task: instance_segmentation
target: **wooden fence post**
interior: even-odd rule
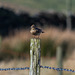
[[[29,75],[40,75],[40,56],[41,52],[40,45],[40,39],[39,39],[34,38],[30,40],[30,71]]]
[[[62,55],[62,51],[63,51],[60,45],[59,47],[58,45],[56,54],[57,62],[57,66],[58,68],[62,68],[63,64],[62,63],[63,56]],[[58,71],[58,75],[62,75],[62,71]]]

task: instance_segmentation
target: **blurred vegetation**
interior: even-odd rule
[[[19,41],[18,39],[18,43],[17,41],[15,45],[14,43],[14,46],[9,45],[11,44],[5,43],[4,46],[1,48],[0,53],[0,60],[7,59],[20,58],[26,59],[24,58],[28,56],[25,55],[29,55],[30,46],[29,41]]]
[[[20,54],[22,53],[27,54],[29,55],[30,47],[30,41],[21,41],[17,40],[19,41],[15,44],[14,45],[13,47],[9,44],[8,43],[4,44],[3,49],[5,51],[1,51],[0,54],[0,58],[3,59],[10,57],[11,58],[15,58],[15,57],[19,58],[22,56],[17,55],[17,53]],[[55,47],[54,41],[53,41],[49,39],[45,40],[41,40],[41,56],[51,56],[49,57],[55,56],[56,52],[56,45]],[[16,55],[15,56],[15,54],[16,54]]]
[[[38,25],[42,27],[48,26],[62,28],[60,29],[65,30],[67,26],[66,21],[66,15],[64,13],[60,12],[52,11],[54,12],[48,12],[46,11],[40,12],[36,15],[30,16],[30,14],[26,12],[18,13],[17,14],[12,10],[7,8],[1,7],[0,8],[0,19],[1,17],[0,22],[0,35],[5,36],[9,36],[7,35],[11,34],[12,31],[14,36],[14,30],[17,29],[19,30],[23,28],[28,29],[30,29],[30,27],[32,24],[36,24],[38,27]],[[71,16],[72,22],[71,20],[72,23],[72,27],[71,25],[73,31],[75,28],[75,14],[74,14],[72,15]]]
[[[28,54],[29,56],[30,44],[30,40],[29,42],[30,37],[28,32],[26,33],[20,33],[22,34],[21,36],[17,35],[17,36],[15,35],[14,30],[16,29],[21,30],[19,29],[28,27],[29,28],[32,23],[33,25],[33,23],[37,25],[37,24],[41,26],[46,26],[46,25],[50,26],[61,27],[66,28],[66,15],[62,13],[52,12],[53,13],[45,12],[41,12],[37,14],[39,15],[30,16],[30,14],[25,12],[23,13],[16,14],[15,12],[9,9],[8,9],[1,7],[0,10],[0,35],[4,36],[5,35],[14,35],[11,37],[12,36],[4,37],[3,36],[2,43],[1,45],[0,43],[1,48],[0,49],[0,60],[5,59],[16,58],[20,58],[20,57],[24,58],[28,55],[25,54]],[[44,56],[48,56],[52,57],[56,56],[56,50],[57,46],[61,45],[61,46],[63,49],[63,56],[66,56],[67,51],[68,52],[70,53],[75,47],[75,41],[74,37],[75,37],[74,35],[75,33],[71,32],[63,31],[59,31],[55,29],[51,30],[53,29],[48,29],[44,30],[46,31],[45,35],[42,37],[41,42],[41,55]],[[9,2],[9,4],[12,3],[12,4],[21,5],[25,7],[26,6],[33,9],[45,10],[48,9],[54,9],[58,11],[61,10],[66,9],[66,1],[64,0],[0,0],[2,2]],[[72,15],[72,28],[75,28],[75,15]],[[75,0],[72,0],[73,6],[72,10],[74,11],[75,10],[74,8],[75,4]],[[32,9],[31,11],[33,11]],[[24,32],[26,32],[25,30]],[[18,32],[17,34],[19,34]],[[47,38],[44,38],[45,37]]]
[[[45,39],[41,41],[41,49],[42,51],[41,52],[42,56],[51,56],[49,57],[55,56],[56,50],[55,41],[54,41],[50,39]]]
[[[59,46],[61,46],[63,50],[63,58],[67,57],[68,52],[70,57],[71,52],[74,50],[75,46],[75,40],[74,35],[75,37],[74,32],[68,31],[63,31],[65,32],[61,31],[57,30],[59,29],[53,28],[55,29],[51,28],[47,28],[43,30],[47,32],[41,35],[43,36],[39,37],[41,38],[41,56],[47,57],[45,56],[50,57],[55,57],[56,55],[56,48]],[[28,55],[29,57],[30,51],[30,42],[31,36],[28,30],[23,30],[25,31],[20,31],[15,34],[14,36],[10,36],[5,38],[3,38],[0,51],[0,60],[5,59],[17,58],[21,58],[25,59]]]
[[[0,58],[8,58],[9,56],[10,58],[15,58],[15,57],[20,58],[21,56],[17,55],[16,53],[21,54],[21,53],[24,53],[26,55],[27,54],[29,55],[29,50],[30,50],[30,41],[20,41],[16,43],[12,48],[9,44],[6,44],[4,45],[4,51],[0,52]],[[52,40],[51,39],[44,39],[44,40],[41,40],[41,56],[47,56],[47,57],[49,56],[49,57],[55,57],[56,56],[56,49],[58,45],[55,44],[55,41]],[[62,43],[63,45],[61,46],[63,48],[63,56],[65,56],[67,51],[67,45],[68,45],[68,43]],[[16,55],[15,55],[16,54]]]
[[[5,2],[6,2],[18,5],[25,6],[30,8],[42,10],[53,9],[58,11],[61,10],[61,11],[66,10],[66,0],[0,0],[0,1]],[[72,0],[72,10],[75,11],[74,6],[75,8],[75,0]]]

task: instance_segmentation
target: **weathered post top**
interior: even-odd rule
[[[40,45],[40,39],[38,38],[39,39],[35,38],[32,38],[30,41],[30,74],[28,75],[40,75],[40,56],[41,52]]]
[[[32,38],[30,41],[30,47],[33,47],[33,45],[38,45],[35,47],[40,46],[40,39],[38,38]]]

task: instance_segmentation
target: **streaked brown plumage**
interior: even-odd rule
[[[39,35],[42,33],[44,33],[42,30],[42,29],[37,28],[34,24],[33,26],[32,24],[31,29],[30,31],[32,35],[37,36],[38,36],[39,39]]]

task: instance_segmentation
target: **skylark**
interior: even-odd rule
[[[34,39],[36,35],[37,37],[38,36],[39,39],[40,34],[45,32],[41,31],[43,30],[38,28],[34,25],[32,25],[31,28],[30,32],[33,36],[34,34]]]

